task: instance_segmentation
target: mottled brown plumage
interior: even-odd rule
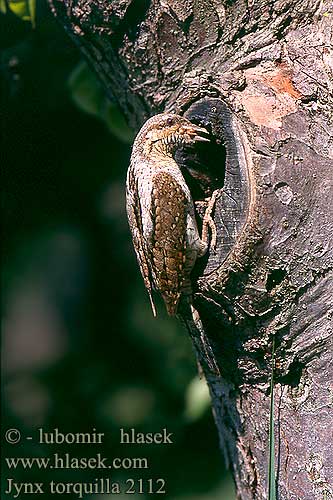
[[[179,145],[208,140],[206,130],[193,124],[179,115],[161,114],[149,119],[140,131],[134,143],[127,179],[127,210],[134,246],[142,275],[149,294],[154,316],[156,312],[152,297],[152,288],[156,289],[164,299],[168,313],[173,316],[176,312],[179,300],[182,294],[191,295],[190,274],[194,263],[197,257],[204,254],[207,248],[207,242],[200,239],[196,223],[193,203],[190,192],[179,167],[172,156]]]
[[[177,306],[181,293],[185,278],[184,271],[184,267],[186,259],[186,206],[187,200],[180,186],[168,172],[160,172],[153,178],[152,205],[152,213],[155,224],[152,245],[152,256],[154,269],[160,271],[155,273],[155,280],[156,286],[163,298],[167,309],[170,315],[175,314]]]

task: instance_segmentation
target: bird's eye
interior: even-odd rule
[[[173,124],[173,118],[169,117],[168,119],[167,117],[166,123],[169,127],[170,126]]]

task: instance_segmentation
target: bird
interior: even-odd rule
[[[209,134],[206,128],[194,124],[183,116],[171,113],[162,113],[149,118],[144,124],[134,140],[126,182],[126,205],[128,220],[137,259],[151,305],[154,317],[157,315],[152,293],[155,289],[163,298],[169,316],[176,315],[181,296],[191,297],[192,291],[190,275],[197,258],[202,256],[207,252],[209,239],[208,226],[212,230],[211,249],[216,246],[216,230],[211,214],[216,198],[215,191],[209,201],[203,221],[202,234],[200,238],[195,216],[195,206],[188,186],[174,156],[177,149],[185,145],[194,145],[199,142],[209,142]]]

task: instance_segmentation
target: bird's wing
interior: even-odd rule
[[[152,271],[155,285],[163,297],[167,310],[170,315],[174,315],[177,311],[177,307],[185,279],[186,243],[186,213],[187,201],[186,196],[180,185],[170,173],[163,171],[158,173],[153,177],[152,184],[152,194],[151,207],[153,224],[151,253]]]
[[[132,235],[133,243],[140,269],[149,297],[154,317],[156,317],[156,310],[152,295],[152,277],[149,264],[149,257],[146,244],[143,239],[143,232],[140,199],[138,192],[137,182],[130,167],[128,171],[127,181],[126,204],[127,212],[130,228]]]

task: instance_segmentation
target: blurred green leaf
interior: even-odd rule
[[[76,67],[71,74],[69,78],[69,86],[73,100],[78,107],[85,112],[91,114],[99,116],[103,104],[104,96],[99,87],[95,77],[85,62],[81,62]]]
[[[134,134],[133,130],[129,128],[123,115],[116,104],[107,101],[105,106],[104,111],[101,116],[104,120],[108,127],[111,133],[124,142],[131,144],[134,139]]]
[[[29,9],[30,13],[30,19],[33,27],[35,28],[36,24],[36,0],[28,0]]]
[[[3,14],[7,12],[7,7],[16,15],[22,19],[23,21],[27,21],[31,22],[32,26],[35,27],[36,21],[36,0],[8,0],[6,3],[6,0],[0,0],[0,10]]]
[[[7,8],[6,1],[4,0],[0,0],[0,12],[4,14],[6,14],[7,10]]]
[[[205,380],[198,377],[195,377],[191,382],[187,388],[185,398],[185,416],[188,420],[193,421],[197,420],[202,417],[202,416],[211,404],[210,396],[207,384]]]
[[[101,403],[98,409],[99,416],[105,421],[110,422],[115,422],[116,425],[122,426],[135,427],[145,422],[150,416],[154,412],[155,398],[153,391],[143,386],[123,386],[111,393],[106,395],[106,397]]]
[[[85,62],[81,62],[73,71],[69,79],[69,85],[73,100],[78,107],[85,112],[93,115],[103,120],[112,134],[125,143],[132,143],[134,137],[134,133],[128,126],[121,112],[116,104],[109,101],[95,76],[88,66]]]

